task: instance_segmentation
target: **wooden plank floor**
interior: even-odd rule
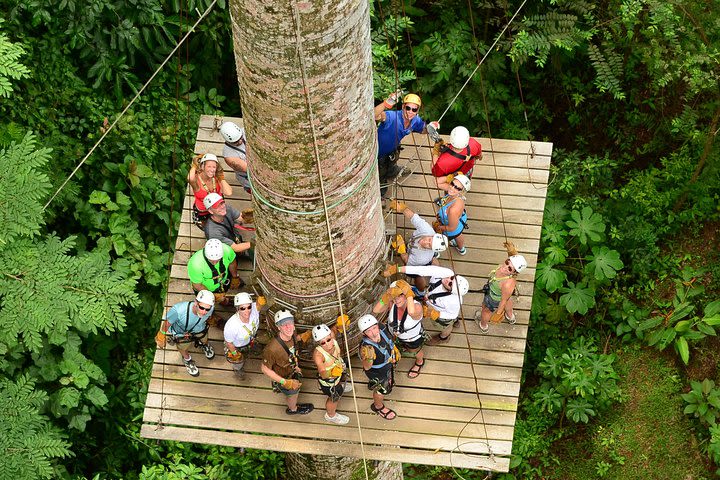
[[[485,154],[475,169],[471,191],[466,198],[470,228],[466,233],[467,256],[459,256],[453,248],[442,254],[441,265],[451,266],[470,281],[472,289],[481,289],[489,272],[507,257],[502,244],[507,234],[527,259],[530,266],[519,277],[520,298],[516,303],[517,324],[492,325],[489,335],[481,335],[472,318],[481,305],[482,294],[470,293],[464,298],[462,326],[456,328],[448,345],[426,347],[426,365],[418,379],[410,380],[406,375],[414,359],[402,358],[396,373],[396,386],[385,402],[399,414],[394,421],[384,421],[370,411],[371,396],[356,358],[352,358],[359,417],[354,412],[352,394],[345,395],[338,409],[352,418],[347,426],[330,425],[324,421],[324,399],[314,379],[306,378],[301,391],[301,402],[312,402],[317,409],[307,416],[287,417],[282,396],[272,393],[268,379],[262,375],[258,357],[248,360],[246,380],[237,381],[222,354],[222,332],[212,328],[209,337],[219,355],[209,362],[200,352],[193,355],[201,371],[199,378],[188,376],[175,348],[157,349],[143,420],[143,437],[314,454],[329,454],[362,457],[357,426],[360,421],[366,458],[508,472],[540,235],[552,149],[551,143],[479,138]],[[414,172],[394,188],[394,194],[431,222],[434,215],[432,200],[437,194],[430,172],[430,151],[426,135],[407,136],[400,163]],[[190,223],[191,195],[186,196],[166,305],[193,298],[185,267],[190,254],[205,245],[202,233]],[[215,128],[220,122],[211,116],[201,117],[195,152],[222,154],[222,138]],[[250,197],[236,183],[233,173],[224,165],[226,176],[235,189],[228,201],[237,208],[250,207]],[[408,234],[411,225],[401,215],[388,217],[389,227]],[[244,260],[241,273],[247,281],[253,265]],[[433,333],[439,330],[431,321],[424,320],[425,328]],[[242,119],[227,119],[241,124]]]

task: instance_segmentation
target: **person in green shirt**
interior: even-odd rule
[[[195,252],[188,261],[188,274],[195,294],[202,290],[208,290],[214,294],[217,302],[228,303],[225,294],[228,290],[239,288],[240,280],[236,261],[236,254],[230,246],[223,243],[217,239],[209,239],[202,250]]]

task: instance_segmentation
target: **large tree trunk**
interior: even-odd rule
[[[230,7],[241,100],[249,148],[248,156],[257,229],[256,268],[258,286],[274,301],[271,311],[287,307],[296,311],[296,323],[303,325],[332,322],[339,313],[335,275],[337,275],[344,310],[355,320],[369,309],[381,286],[375,282],[384,252],[384,228],[376,165],[375,125],[373,119],[373,100],[369,8],[367,0],[321,0],[294,2],[283,0],[232,0]],[[338,478],[341,472],[363,471],[361,462],[347,458],[288,455],[288,467],[292,478]],[[329,209],[333,254],[327,228],[323,196]],[[395,474],[384,478],[402,478],[399,463],[388,469],[386,464],[383,473],[394,469]],[[352,328],[351,349],[357,342],[360,334]]]

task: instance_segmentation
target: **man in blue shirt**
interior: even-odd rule
[[[199,375],[199,370],[189,353],[189,349],[191,345],[201,348],[207,359],[212,359],[215,355],[213,347],[208,343],[201,342],[206,338],[208,329],[207,320],[213,314],[215,298],[209,290],[201,290],[197,295],[194,301],[180,302],[174,305],[168,310],[161,327],[155,338],[158,348],[164,348],[169,335],[171,344],[175,344],[183,359],[184,364],[189,374],[194,377]]]
[[[400,93],[393,93],[382,103],[375,107],[374,112],[375,121],[378,122],[378,165],[380,184],[387,185],[399,174],[401,170],[397,165],[398,156],[402,139],[412,132],[421,133],[427,133],[426,122],[417,114],[422,104],[420,97],[415,94],[409,94],[404,97],[401,110],[385,110],[392,108],[396,103]],[[383,197],[387,189],[386,185],[380,189]],[[435,124],[438,122],[430,122]]]

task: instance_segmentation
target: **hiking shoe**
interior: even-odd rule
[[[353,391],[353,385],[350,381],[346,381],[344,385],[343,386],[343,391],[344,393],[348,393]]]
[[[467,251],[466,247],[458,248],[456,245],[455,248],[459,254],[459,255],[463,256],[466,255]]]
[[[349,423],[349,417],[340,413],[336,412],[334,416],[330,417],[327,413],[325,413],[324,418],[327,422],[333,423],[339,425],[344,425],[348,423]]]
[[[296,415],[300,414],[301,415],[308,414],[314,410],[314,405],[307,403],[297,404],[295,411],[286,408],[286,414],[291,415]]]
[[[188,374],[189,374],[194,377],[200,376],[199,375],[199,370],[194,361],[190,358],[187,359],[183,358],[183,362],[187,370]]]
[[[426,343],[426,344],[431,346],[436,345],[444,344],[448,342],[449,340],[450,334],[446,337],[442,337],[440,334],[436,334],[431,337]]]
[[[215,352],[213,348],[209,343],[207,344],[202,342],[198,342],[198,345],[203,352],[207,359],[210,360],[214,358],[215,356]]]

